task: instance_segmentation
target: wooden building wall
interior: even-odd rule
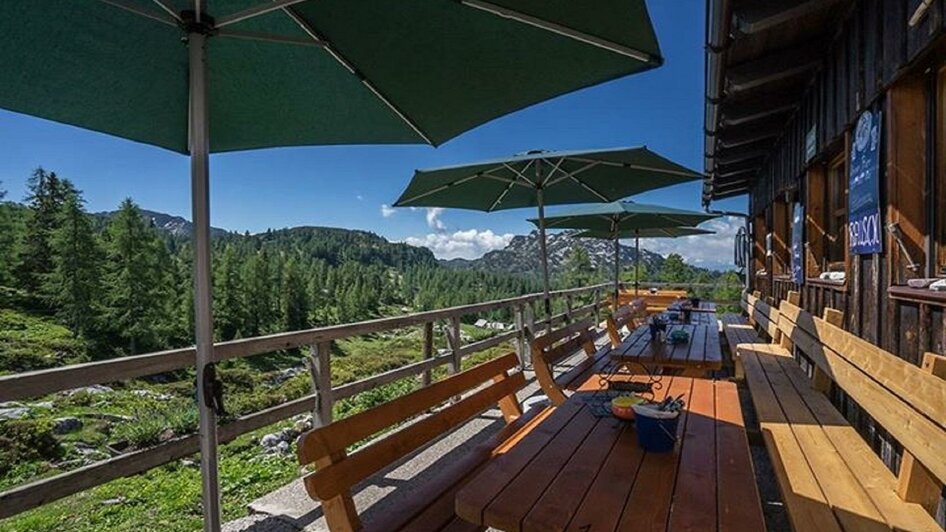
[[[750,213],[757,227],[762,219],[767,222],[765,230],[755,227],[753,253],[765,250],[764,234],[772,228],[772,210],[788,191],[809,207],[808,172],[822,172],[823,165],[837,154],[849,150],[846,138],[861,112],[866,109],[883,110],[881,169],[881,198],[885,207],[884,222],[896,221],[901,227],[909,253],[915,261],[925,260],[924,228],[931,208],[925,197],[916,193],[932,167],[927,160],[929,106],[927,102],[929,67],[942,61],[943,28],[946,0],[934,0],[923,19],[911,28],[907,21],[922,0],[861,0],[856,2],[841,24],[815,76],[805,91],[802,105],[786,125],[750,190]],[[921,273],[906,268],[907,259],[893,240],[885,233],[884,252],[879,255],[848,256],[846,283],[841,286],[835,283],[808,281],[801,287],[773,274],[772,261],[756,256],[752,264],[768,266],[767,276],[751,276],[753,288],[778,301],[790,290],[801,290],[803,306],[819,315],[826,306],[845,311],[845,328],[917,364],[925,350],[946,353],[946,296],[941,301],[896,288]],[[813,126],[817,132],[817,154],[809,161],[805,160],[805,137]],[[821,245],[819,234],[806,234],[807,245]]]

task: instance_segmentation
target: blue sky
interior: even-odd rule
[[[232,230],[258,232],[266,229],[303,225],[336,226],[374,231],[390,239],[428,245],[440,256],[471,256],[499,246],[513,234],[522,234],[533,229],[524,219],[535,214],[531,209],[488,213],[456,210],[436,211],[400,209],[383,212],[382,205],[390,205],[406,185],[414,169],[460,163],[512,154],[531,149],[575,149],[643,145],[696,170],[702,170],[704,1],[700,0],[649,0],[649,7],[666,62],[661,68],[561,97],[494,121],[469,132],[436,149],[426,146],[365,146],[274,149],[216,155],[211,160],[213,225]],[[156,148],[0,110],[0,180],[10,199],[21,200],[30,170],[40,165],[72,180],[84,193],[89,211],[112,210],[129,195],[145,208],[190,217],[188,158]],[[696,245],[696,241],[655,242],[646,246],[662,252],[683,251],[686,257],[711,263],[729,261],[731,253],[720,236],[718,245]],[[643,194],[633,199],[684,208],[700,209],[700,184],[694,183]],[[713,204],[721,209],[745,211],[744,198]],[[716,223],[727,239],[735,222]]]

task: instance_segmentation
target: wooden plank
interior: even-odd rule
[[[647,453],[642,462],[619,524],[616,530],[648,530],[661,531],[666,529],[679,462],[680,451],[670,453]],[[683,394],[685,400],[689,403],[694,379],[673,377],[667,392],[674,397]],[[686,409],[679,422],[677,436],[682,438],[691,417]]]
[[[875,386],[884,388],[932,420],[941,427],[946,427],[946,409],[942,408],[946,401],[946,387],[941,379],[824,320],[816,318],[796,307],[788,305],[784,307],[789,319],[799,327],[793,333],[806,345],[802,349],[808,356],[822,361],[825,370],[837,383],[838,379],[833,374],[834,365],[827,362],[836,360],[847,363],[842,367],[857,368],[871,380],[876,381]],[[857,374],[848,372],[852,378],[863,380]],[[801,346],[796,339],[796,345]]]
[[[669,520],[669,530],[711,530],[717,525],[717,491],[718,487],[716,471],[715,386],[713,382],[705,379],[695,379],[687,408],[688,414],[680,452],[680,460]]]
[[[566,530],[575,531],[616,530],[631,491],[635,484],[644,453],[637,443],[636,434],[628,424],[621,433],[591,486],[586,493],[579,507]],[[655,392],[655,400],[663,400],[669,390],[669,386]]]
[[[450,406],[362,449],[340,462],[305,476],[307,490],[312,496],[324,500],[334,497],[353,485],[440,435],[445,433],[495,404],[503,397],[521,388],[525,382],[522,373],[518,373],[513,376],[478,391]]]
[[[529,465],[500,491],[490,505],[483,512],[484,523],[491,527],[509,531],[519,531],[523,519],[530,509],[543,494],[547,488],[599,421],[588,409],[584,408],[578,412],[560,432],[546,444]]]
[[[933,515],[937,512],[943,488],[943,483],[937,479],[931,472],[910,453],[905,451],[903,454],[900,471],[898,478],[897,492],[905,501],[918,503]],[[922,370],[940,379],[946,387],[946,361],[946,357],[932,353],[925,352],[922,364]]]
[[[717,502],[720,532],[761,530],[765,529],[760,497],[757,487],[737,389],[733,383],[716,380],[715,409],[716,413],[715,426],[716,430]]]
[[[758,358],[754,353],[747,353],[743,358],[747,381],[764,439],[790,520],[794,530],[841,531],[838,523],[788,423]]]
[[[795,390],[783,370],[776,357],[760,355],[758,358],[774,393],[808,464],[815,476],[827,501],[844,529],[864,531],[874,530],[879,532],[888,529],[880,513],[830,441],[824,431]]]
[[[855,429],[831,403],[829,399],[811,388],[808,378],[795,361],[785,358],[778,361],[786,375],[796,390],[860,484],[880,511],[887,523],[896,530],[911,530],[933,532],[942,530],[920,505],[904,503],[896,493],[896,479],[886,466]]]
[[[514,354],[509,354],[479,365],[426,387],[378,406],[367,411],[337,421],[331,425],[310,431],[303,436],[299,451],[301,463],[310,463],[317,458],[338,450],[343,450],[352,444],[362,440],[388,427],[415,416],[461,392],[472,388],[487,381],[513,367],[518,363]]]
[[[624,429],[624,425],[607,418],[601,418],[569,460],[541,495],[536,503],[529,511],[528,500],[523,501],[524,512],[528,512],[522,522],[522,530],[539,532],[565,529],[609,454],[618,437]],[[528,468],[523,474],[525,479],[529,472]],[[517,502],[521,500],[518,496],[513,500]]]
[[[500,458],[490,462],[487,467],[468,484],[458,492],[456,500],[457,515],[471,523],[484,524],[484,511],[500,490],[519,474],[526,466],[571,420],[584,407],[577,402],[571,401],[550,409],[552,413]]]

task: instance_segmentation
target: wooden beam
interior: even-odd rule
[[[731,148],[755,143],[765,139],[770,139],[779,135],[784,128],[785,120],[768,120],[764,122],[757,122],[753,124],[745,126],[738,126],[720,131],[717,135],[717,144],[723,148]]]
[[[906,501],[919,504],[932,514],[936,513],[943,485],[931,472],[910,453],[906,451],[903,454],[898,478],[897,489],[898,495]],[[946,379],[946,357],[928,352],[923,356],[922,369],[942,379]]]
[[[726,72],[726,94],[730,97],[742,94],[761,87],[804,74],[819,65],[823,59],[824,49],[817,43],[775,52],[728,68]]]
[[[755,2],[733,13],[735,30],[743,34],[752,34],[761,32],[782,24],[796,20],[801,17],[829,8],[838,3],[839,0],[809,0],[805,1],[791,0],[780,0],[776,2]]]
[[[723,126],[728,126],[741,125],[768,118],[774,115],[789,113],[798,107],[798,102],[796,98],[788,101],[776,101],[761,99],[759,101],[753,102],[748,102],[742,105],[722,110],[720,122]]]

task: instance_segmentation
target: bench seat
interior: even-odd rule
[[[793,358],[784,352],[741,351],[751,397],[794,530],[840,531],[903,530],[941,530],[933,519],[920,505],[905,502],[896,495],[897,480],[858,433],[834,407],[826,396],[813,389],[807,376]]]
[[[454,510],[454,495],[466,481],[493,456],[502,453],[543,418],[544,408],[531,408],[524,413],[515,394],[526,385],[515,353],[510,353],[450,376],[407,394],[303,434],[298,447],[299,465],[312,466],[314,470],[303,475],[304,485],[310,497],[320,501],[327,524],[332,532],[364,530],[468,530],[477,528],[458,519]],[[423,449],[468,421],[497,404],[507,424],[504,428],[436,472],[432,480],[425,482],[406,495],[397,510],[389,510],[363,524],[351,495],[352,488],[373,475]],[[368,442],[349,454],[349,448],[361,442]],[[378,433],[384,436],[372,440]]]
[[[381,532],[394,530],[407,532],[484,530],[479,526],[463,520],[455,515],[455,497],[457,492],[484,467],[490,458],[503,454],[552,411],[542,407],[533,407],[494,434],[488,439],[468,451],[459,459],[449,464],[432,479],[410,494],[406,501],[402,501],[396,513],[387,513],[364,524],[364,530]]]
[[[755,295],[745,297],[751,322],[766,331],[773,343],[738,343],[736,349],[791,523],[795,530],[853,531],[908,530],[942,531],[935,518],[946,475],[946,413],[941,409],[946,399],[946,358],[927,352],[922,369],[842,329],[843,314],[828,308],[819,319],[798,306],[798,292],[791,292],[777,308]],[[854,426],[834,406],[826,393],[832,390],[841,392],[902,446],[903,452],[898,475],[888,468]],[[806,361],[804,369],[795,356]]]

